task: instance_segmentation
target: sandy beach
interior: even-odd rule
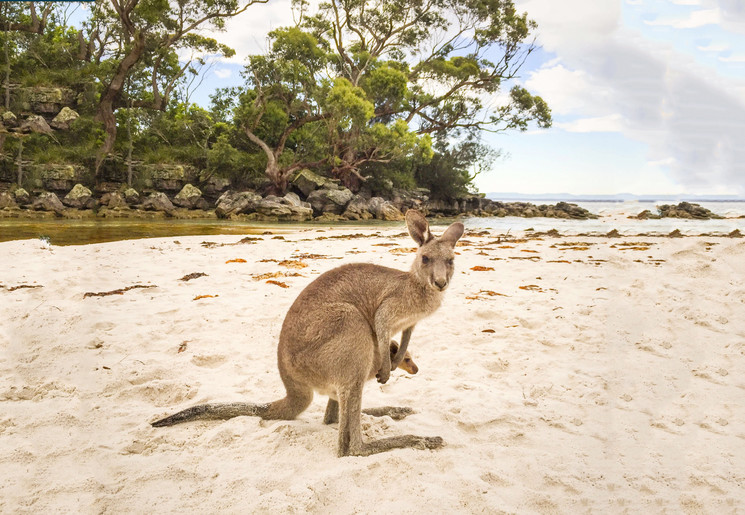
[[[414,377],[398,369],[386,385],[369,382],[362,406],[410,405],[417,413],[401,421],[362,415],[365,439],[405,434],[443,437],[447,446],[436,451],[398,450],[362,458],[336,457],[337,428],[322,424],[326,398],[317,395],[309,409],[294,421],[263,421],[255,416],[153,429],[148,423],[196,403],[230,401],[267,402],[285,395],[276,367],[276,344],[285,312],[301,289],[321,273],[343,263],[364,261],[408,270],[414,244],[401,228],[296,229],[255,236],[191,236],[60,247],[33,240],[0,243],[0,405],[0,512],[5,513],[557,513],[743,513],[745,501],[745,240],[719,237],[501,237],[494,231],[467,232],[457,247],[456,272],[439,312],[417,325],[409,348],[420,370]]]

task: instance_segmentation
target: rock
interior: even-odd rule
[[[142,207],[144,210],[153,211],[164,212],[167,214],[174,212],[174,206],[165,194],[161,192],[154,192],[144,200]]]
[[[42,192],[37,198],[33,200],[31,206],[32,210],[53,212],[59,216],[61,216],[66,209],[55,193],[49,192]]]
[[[403,213],[391,202],[379,197],[372,197],[368,204],[370,212],[374,215],[377,220],[399,221],[404,219]]]
[[[31,199],[30,194],[26,190],[22,188],[17,188],[13,193],[16,202],[21,205],[26,205],[30,203]]]
[[[76,98],[76,92],[68,88],[46,87],[38,87],[18,88],[16,94],[20,101],[21,110],[25,110],[40,113],[50,114],[59,112],[63,105],[73,105]]]
[[[700,219],[719,219],[724,218],[697,204],[693,204],[688,202],[680,202],[677,206],[669,205],[662,205],[657,207],[662,218],[668,217],[689,219],[693,218]]]
[[[0,209],[9,208],[17,208],[18,205],[14,197],[11,193],[5,191],[0,193]]]
[[[129,205],[126,199],[119,191],[108,194],[108,198],[106,203],[109,209],[119,209],[117,210],[125,209],[129,209]],[[104,199],[102,196],[101,203],[103,203]],[[139,194],[138,197],[139,200]]]
[[[202,192],[196,187],[190,184],[186,184],[176,196],[173,201],[173,204],[177,206],[189,209],[195,209],[202,199]]]
[[[41,179],[44,188],[51,191],[68,192],[73,188],[76,183],[80,182],[85,174],[85,170],[82,166],[76,165],[52,164],[45,164],[43,165],[35,165],[33,168]]]
[[[332,213],[340,216],[344,211],[347,205],[354,196],[351,191],[345,188],[335,189],[322,188],[314,191],[308,196],[307,200],[311,205],[315,214],[320,215],[324,213]]]
[[[1,120],[4,125],[9,128],[18,127],[18,120],[15,114],[11,111],[7,111],[2,113]]]
[[[228,179],[217,177],[210,177],[204,184],[202,188],[203,195],[207,196],[214,200],[216,198],[230,187],[230,180]]]
[[[290,192],[283,197],[284,201],[288,202],[291,206],[302,207],[310,209],[312,208],[311,204],[307,202],[303,202],[297,194]]]
[[[374,218],[374,215],[370,212],[369,201],[360,195],[355,195],[346,208],[342,216],[347,219],[352,220],[368,220]]]
[[[104,181],[98,183],[94,186],[94,190],[98,193],[101,194],[111,193],[119,190],[122,186],[122,184],[118,182]]]
[[[320,222],[327,223],[344,221],[348,220],[344,217],[330,212],[328,212],[312,219],[316,222]]]
[[[79,209],[83,209],[87,207],[93,207],[91,190],[78,183],[70,191],[62,200],[63,204],[69,207]]]
[[[217,200],[215,212],[219,218],[226,218],[232,215],[236,215],[242,213],[246,213],[255,211],[257,205],[262,199],[260,195],[250,191],[244,192],[227,191]]]
[[[292,186],[294,187],[306,198],[314,191],[321,188],[332,189],[336,189],[338,186],[330,179],[319,175],[307,169],[303,169],[296,173],[294,177],[290,181]]]
[[[38,115],[31,115],[20,125],[19,130],[22,132],[28,132],[41,133],[48,134],[52,132],[52,129],[43,117]]]
[[[63,130],[68,130],[72,122],[76,120],[80,116],[77,112],[70,108],[66,106],[53,118],[50,124],[52,128]]]
[[[128,188],[123,192],[124,200],[128,203],[126,204],[132,205],[136,204],[140,202],[140,195],[136,190],[132,188]]]
[[[169,164],[158,164],[156,165],[142,165],[140,169],[146,185],[160,191],[164,190],[169,191],[180,191],[186,183],[197,178],[196,168],[187,165]]]
[[[273,196],[268,196],[257,203],[256,212],[265,217],[274,218],[281,221],[306,221],[312,219],[313,209],[300,205],[294,205],[289,199]]]

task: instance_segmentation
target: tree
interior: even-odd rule
[[[493,101],[503,84],[515,79],[520,68],[535,46],[527,40],[537,25],[524,14],[518,14],[511,0],[331,0],[321,4],[318,13],[303,22],[320,38],[327,38],[335,48],[334,65],[338,73],[354,85],[375,84],[369,89],[384,93],[375,100],[375,117],[382,120],[401,118],[414,125],[419,133],[450,133],[485,130],[496,132],[513,129],[524,130],[532,120],[543,128],[551,124],[550,111],[542,99],[517,86],[512,88],[508,97],[498,104]]]
[[[109,0],[109,2],[96,2],[87,26],[88,38],[81,55],[100,64],[103,86],[95,117],[104,124],[105,139],[96,159],[96,174],[99,171],[102,161],[113,149],[116,141],[117,127],[115,113],[121,106],[165,111],[174,88],[190,67],[196,53],[234,55],[233,50],[197,33],[198,29],[209,26],[219,30],[224,28],[225,20],[243,12],[250,6],[257,3],[265,3],[269,0],[249,0],[243,3],[236,0]],[[148,84],[137,92],[137,99],[128,99],[124,89],[126,81],[138,69],[150,77]],[[183,64],[178,60],[177,51],[192,51],[192,57]]]

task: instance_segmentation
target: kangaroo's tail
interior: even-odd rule
[[[263,419],[268,414],[273,403],[263,404],[254,404],[237,402],[235,403],[220,403],[204,404],[191,407],[164,418],[150,424],[154,427],[163,427],[196,420],[224,420],[240,416],[261,416]]]

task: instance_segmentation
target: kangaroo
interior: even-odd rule
[[[285,398],[267,404],[230,403],[197,405],[152,423],[155,428],[194,420],[227,419],[238,416],[257,416],[267,420],[295,418],[310,405],[315,391],[329,397],[324,422],[328,424],[338,422],[338,456],[365,456],[398,448],[436,449],[443,445],[443,438],[404,435],[363,442],[361,429],[362,395],[365,382],[374,378],[382,385],[388,381],[391,371],[396,369],[404,358],[415,324],[437,310],[453,273],[454,246],[465,230],[462,223],[452,223],[439,238],[433,236],[423,215],[416,210],[407,210],[406,217],[408,232],[419,248],[409,272],[371,264],[347,264],[325,272],[308,285],[298,296],[288,311],[281,329],[277,353],[279,373],[286,390]],[[366,414],[400,419],[414,412],[409,408],[389,406],[363,410]],[[401,332],[401,345],[392,357],[390,351],[391,337]]]
[[[418,367],[415,363],[410,353],[407,350],[404,355],[402,360],[398,366],[401,369],[412,375],[418,374]],[[392,363],[396,360],[394,359],[399,347],[398,343],[392,340],[390,344],[390,355]]]

